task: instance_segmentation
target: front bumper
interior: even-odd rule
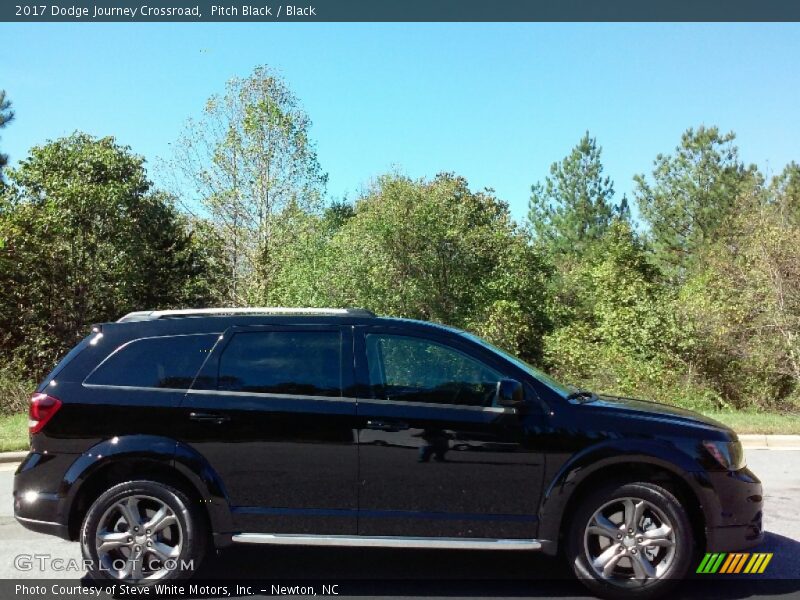
[[[706,519],[706,552],[725,552],[743,550],[759,544],[764,538],[762,523],[763,511],[763,494],[761,482],[748,468],[732,472],[719,472],[707,473],[708,478],[705,483],[712,488],[713,494],[703,506]]]

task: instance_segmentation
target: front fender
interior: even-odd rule
[[[606,469],[618,469],[622,466],[636,464],[658,467],[670,473],[686,484],[697,498],[707,520],[714,510],[708,510],[715,500],[711,483],[693,454],[693,447],[686,446],[680,441],[635,440],[624,439],[620,440],[607,440],[584,449],[571,457],[559,468],[548,484],[543,494],[539,512],[540,523],[539,538],[557,543],[564,519],[569,517],[565,511],[575,493],[588,478]]]

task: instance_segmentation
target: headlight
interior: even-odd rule
[[[717,463],[725,469],[734,471],[744,468],[746,465],[745,455],[740,441],[731,442],[711,441],[703,441],[703,445],[710,455],[714,458]]]

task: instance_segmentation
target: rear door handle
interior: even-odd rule
[[[207,423],[220,424],[230,421],[230,417],[223,415],[210,413],[192,412],[189,415],[189,419],[194,421]]]
[[[368,420],[366,424],[367,429],[386,431],[400,431],[409,429],[409,424],[397,421],[372,420]]]

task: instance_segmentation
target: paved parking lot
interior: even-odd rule
[[[561,561],[536,554],[513,552],[418,551],[356,548],[338,549],[287,547],[250,548],[238,547],[209,562],[205,571],[207,576],[227,578],[232,584],[257,579],[281,580],[285,583],[313,580],[319,583],[341,583],[342,594],[362,597],[492,597],[589,598]],[[684,584],[672,598],[725,599],[756,597],[800,598],[800,451],[748,450],[749,465],[763,481],[765,489],[765,528],[768,534],[764,544],[753,551],[774,552],[774,557],[763,577],[700,576]],[[21,571],[15,568],[15,556],[22,554],[41,554],[79,560],[80,552],[76,544],[27,531],[14,521],[10,499],[14,465],[0,465],[0,498],[7,499],[0,504],[0,579],[64,579],[64,574],[48,570]],[[83,574],[73,574],[72,582],[77,583]]]

